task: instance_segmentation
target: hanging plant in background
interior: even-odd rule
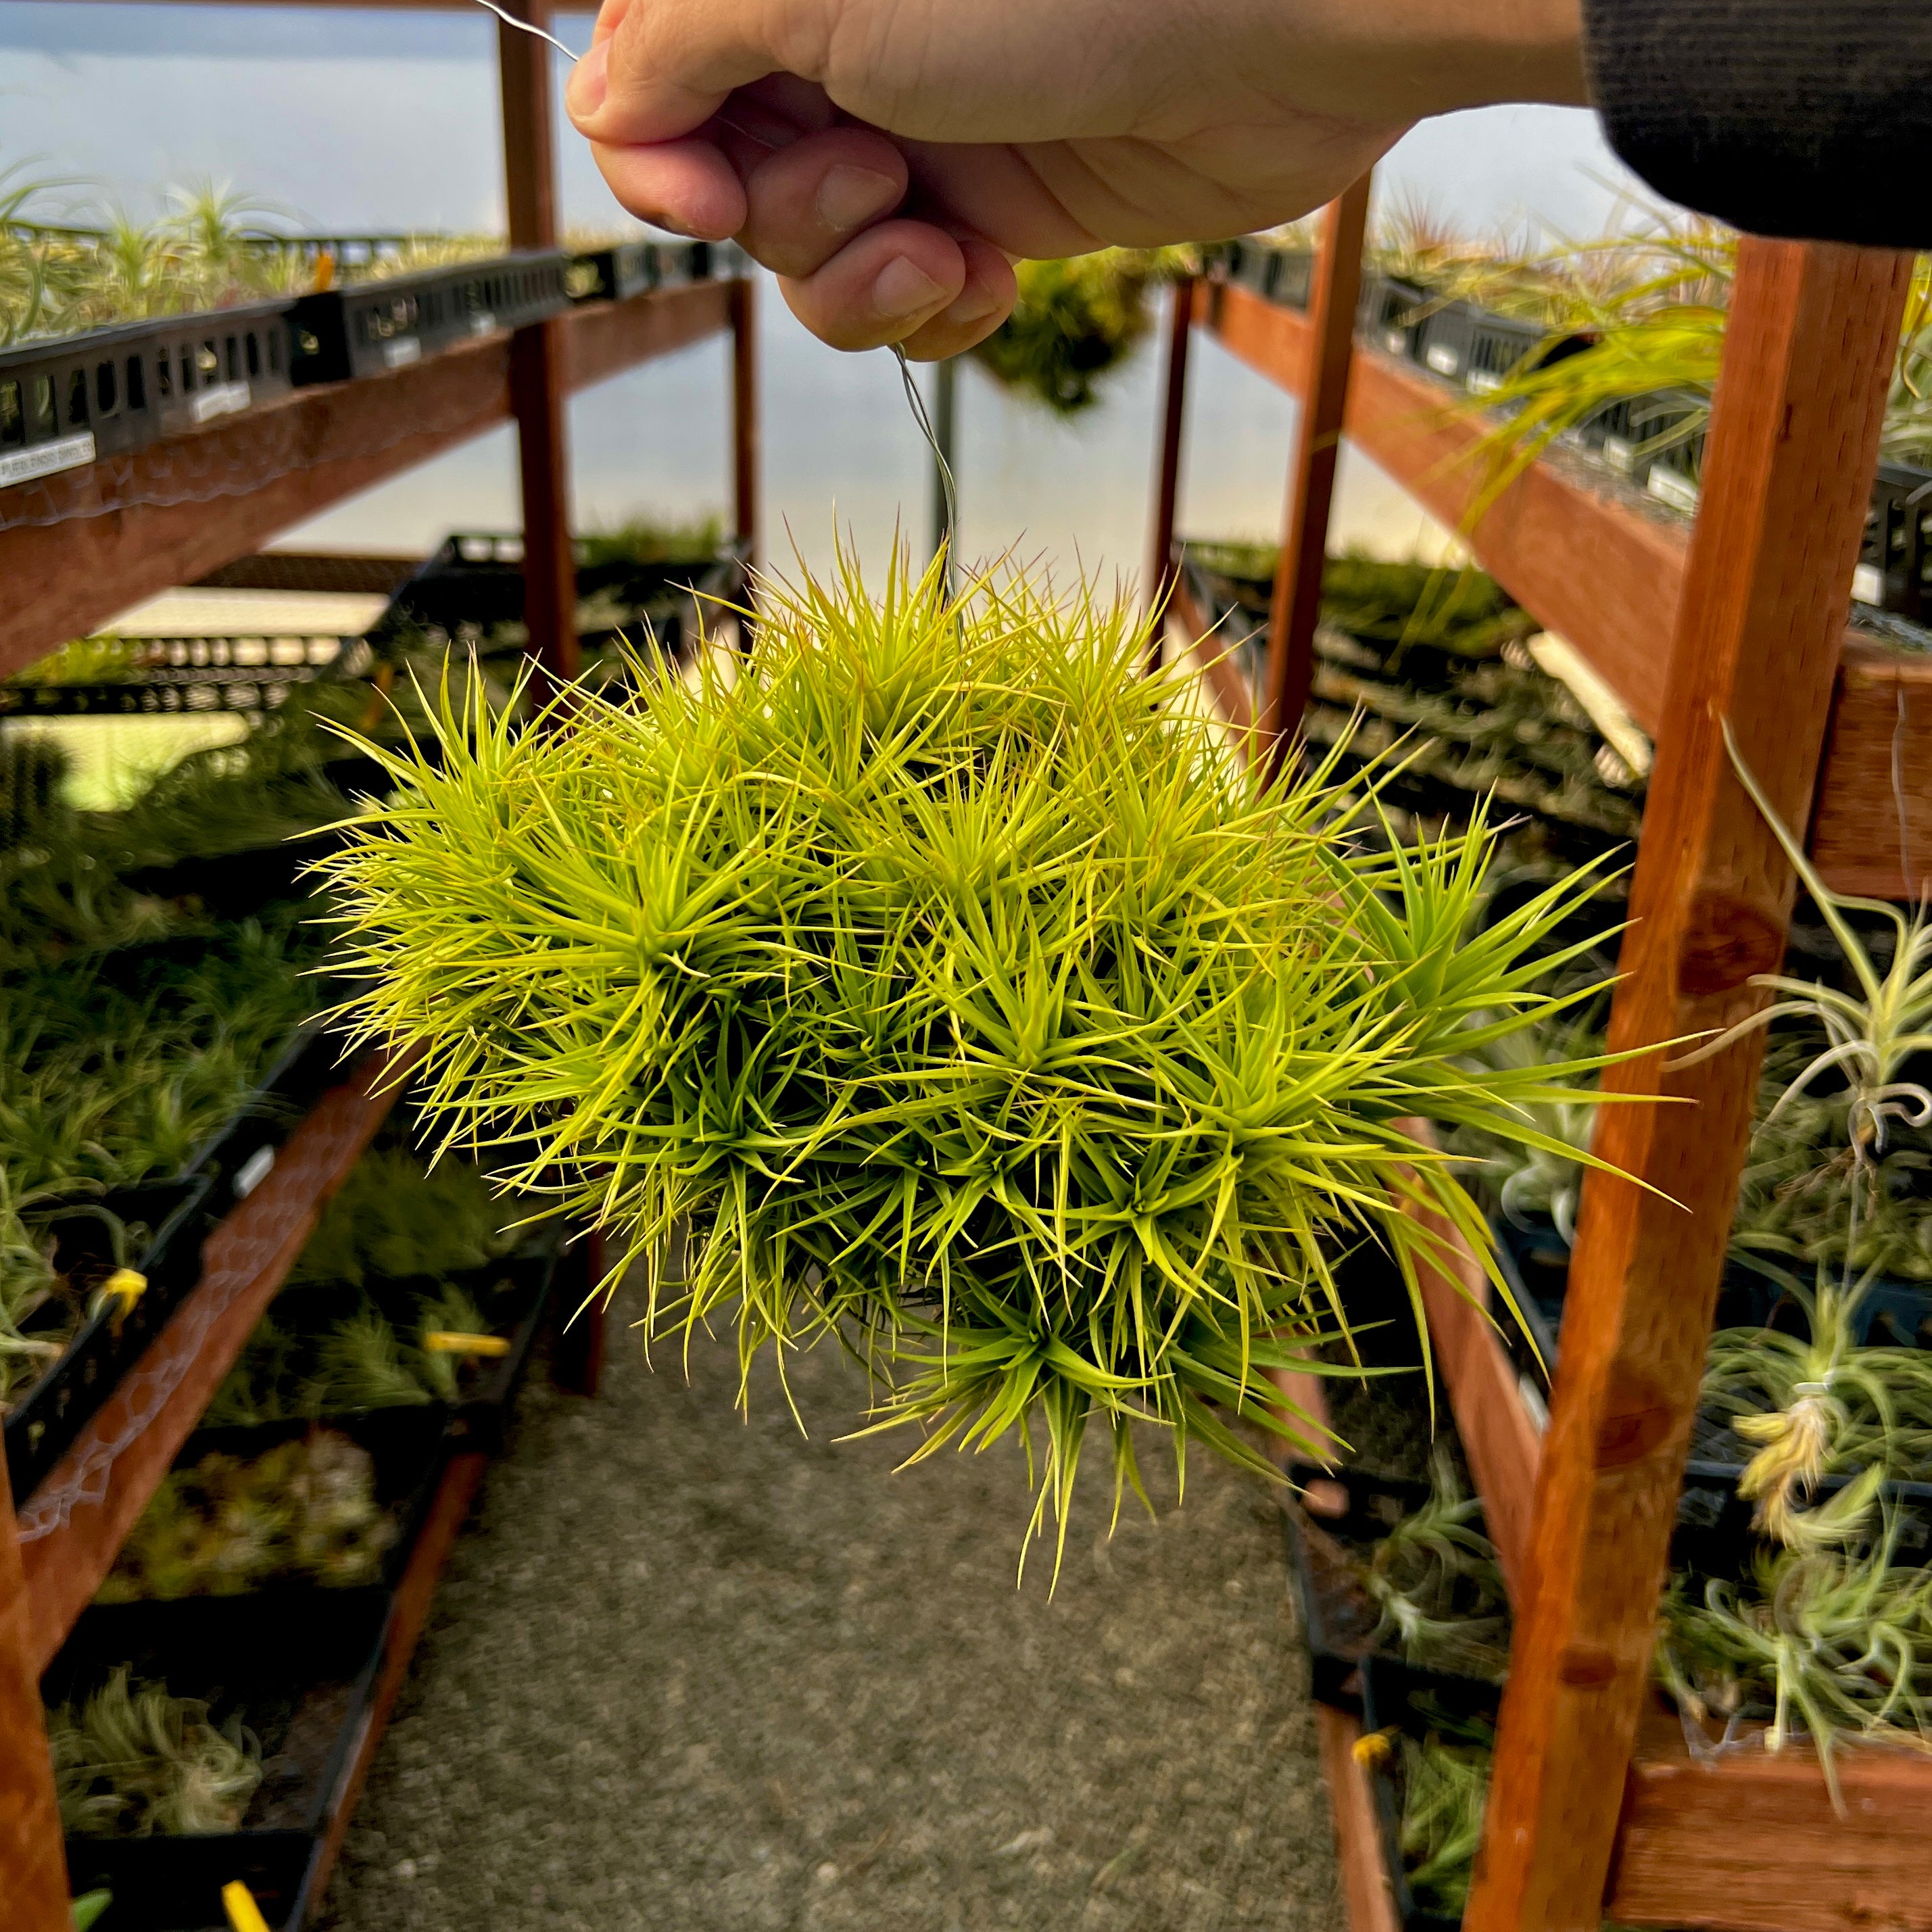
[[[1125,360],[1151,327],[1150,286],[1192,269],[1192,257],[1184,249],[1135,250],[1116,248],[1063,260],[1020,262],[1016,268],[1019,295],[1012,313],[1002,326],[971,352],[1003,383],[1063,416],[1076,415],[1098,400],[1097,380]]]
[[[536,1156],[511,1177],[612,1230],[622,1266],[646,1261],[653,1330],[733,1321],[745,1364],[838,1334],[880,1376],[879,1421],[922,1430],[920,1455],[1046,1425],[1036,1528],[1064,1508],[1089,1423],[1107,1432],[1118,1486],[1138,1484],[1130,1424],[1143,1419],[1265,1470],[1235,1421],[1274,1426],[1267,1367],[1301,1359],[1348,1321],[1331,1264],[1365,1239],[1388,1250],[1410,1284],[1429,1241],[1416,1210],[1436,1207],[1486,1252],[1484,1220],[1448,1166],[1419,1158],[1397,1121],[1418,1113],[1537,1143],[1526,1114],[1598,1061],[1471,1073],[1468,1054],[1562,1006],[1534,990],[1545,935],[1595,883],[1581,873],[1478,932],[1490,836],[1483,824],[1394,853],[1352,844],[1326,770],[1262,795],[1171,677],[1141,678],[1144,628],[1126,611],[1003,576],[949,601],[938,564],[916,581],[901,565],[875,602],[848,564],[835,584],[763,586],[756,657],[576,706],[570,730],[518,732],[480,708],[442,712],[436,745],[385,758],[401,789],[327,868],[344,894],[346,950],[371,976],[353,1012],[361,1037],[422,1041],[424,1114],[465,1150],[533,1134]],[[689,1225],[683,1277],[660,1271],[675,1229]]]

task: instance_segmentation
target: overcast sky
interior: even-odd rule
[[[0,168],[72,182],[71,196],[154,212],[166,185],[208,176],[275,205],[296,225],[323,230],[500,228],[503,220],[492,19],[464,12],[0,1]],[[1138,566],[1155,382],[1144,359],[1124,376],[1106,409],[1069,428],[974,380],[964,411],[963,514],[972,550],[1020,540],[1108,567]],[[922,529],[926,471],[886,358],[838,358],[806,339],[773,299],[766,302],[768,513],[822,556],[836,512],[869,549],[886,538],[899,512]],[[1412,131],[1379,170],[1380,194],[1419,200],[1470,232],[1518,228],[1527,220],[1573,237],[1597,232],[1616,219],[1630,179],[1606,148],[1591,114],[1526,106],[1450,117]],[[722,358],[708,345],[580,398],[574,416],[580,521],[716,507],[723,502]],[[1210,347],[1192,398],[1186,524],[1199,532],[1261,534],[1274,527],[1292,407]],[[508,437],[496,436],[330,514],[306,534],[313,540],[388,548],[429,542],[443,529],[514,523],[514,464]],[[562,170],[567,221],[607,226],[622,218],[565,123]],[[1414,527],[1358,465],[1345,524],[1396,549],[1412,540]],[[562,16],[556,31],[572,46],[588,44],[590,15]]]

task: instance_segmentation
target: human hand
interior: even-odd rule
[[[851,350],[896,342],[924,360],[955,354],[992,332],[1013,304],[1012,260],[1239,234],[1297,217],[1336,196],[1420,117],[1499,100],[1582,100],[1578,0],[604,0],[592,46],[572,74],[567,100],[614,195],[632,213],[680,233],[740,242],[777,274],[793,312],[828,344]]]

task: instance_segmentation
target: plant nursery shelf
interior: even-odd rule
[[[0,676],[15,670],[142,598],[250,555],[278,532],[479,434],[511,416],[511,336],[500,332],[398,370],[351,382],[302,388],[245,413],[51,478],[0,490],[0,576],[12,592],[0,622]],[[585,304],[543,326],[561,333],[566,386],[584,388],[730,328],[733,285],[712,280],[644,294],[622,302]]]
[[[1836,1814],[1814,1754],[1801,1743],[1778,1755],[1748,1748],[1706,1765],[1689,1755],[1678,1718],[1660,1703],[1645,1716],[1630,1768],[1604,1914],[1620,1923],[1740,1932],[1932,1932],[1932,1892],[1924,1886],[1924,1846],[1932,1837],[1932,1759],[1902,1750],[1848,1746],[1838,1760],[1845,1811]],[[1422,1272],[1432,1350],[1514,1600],[1521,1604],[1532,1586],[1529,1556],[1541,1438],[1522,1396],[1518,1374],[1490,1316],[1484,1271],[1457,1236],[1438,1221],[1447,1266]],[[1324,1762],[1346,1866],[1353,1764],[1324,1737]],[[1353,1932],[1380,1932],[1379,1901],[1354,1880],[1348,1884]],[[1426,1142],[1424,1124],[1411,1120],[1408,1128]]]
[[[1648,731],[1658,729],[1688,550],[1687,528],[1637,494],[1561,452],[1533,465],[1500,495],[1476,524],[1470,541],[1477,559],[1536,619],[1582,651]],[[1840,891],[1894,899],[1916,896],[1932,866],[1932,654],[1917,657],[1848,628],[1809,836],[1811,854],[1827,884]],[[1482,425],[1421,372],[1358,342],[1354,352],[1344,421],[1346,436],[1445,525],[1461,527],[1480,488],[1482,470],[1470,457]],[[1306,318],[1237,285],[1200,283],[1195,290],[1195,318],[1241,361],[1292,394],[1305,394],[1310,380],[1314,335]],[[1245,694],[1230,708],[1231,665],[1215,681],[1225,710],[1238,725]]]
[[[39,1488],[18,1508],[26,1603],[26,1648],[32,1672],[44,1671],[112,1568],[122,1542],[170,1468],[334,1196],[394,1102],[406,1063],[375,1054],[324,1096],[282,1146],[272,1169],[207,1238],[200,1282]]]

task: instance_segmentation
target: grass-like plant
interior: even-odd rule
[[[90,1837],[208,1834],[236,1830],[263,1775],[260,1747],[236,1716],[218,1726],[206,1700],[173,1696],[163,1683],[133,1682],[129,1666],[122,1665],[80,1704],[64,1704],[49,1714],[48,1728],[62,1825],[73,1835]]]
[[[1420,1909],[1448,1917],[1460,1917],[1466,1906],[1482,1832],[1494,1745],[1432,1736],[1422,1739],[1405,1736],[1402,1740],[1403,1800],[1399,1840],[1410,1892]]]
[[[919,1455],[1046,1426],[1035,1528],[1064,1508],[1090,1422],[1109,1436],[1118,1486],[1138,1482],[1130,1424],[1142,1419],[1265,1471],[1237,1423],[1281,1429],[1266,1368],[1301,1360],[1346,1316],[1332,1270],[1340,1251],[1366,1239],[1389,1251],[1416,1298],[1422,1206],[1438,1208],[1484,1252],[1483,1218],[1445,1163],[1421,1156],[1397,1123],[1414,1112],[1538,1141],[1523,1109],[1565,1093],[1580,1066],[1472,1076],[1466,1054],[1553,1010],[1528,958],[1592,880],[1567,880],[1478,933],[1489,835],[1484,826],[1379,855],[1352,843],[1325,771],[1264,794],[1189,707],[1179,674],[1142,680],[1142,624],[1130,614],[1002,574],[950,599],[938,565],[917,579],[901,564],[874,601],[848,564],[835,583],[765,586],[754,656],[574,707],[571,729],[519,732],[480,709],[443,710],[434,746],[385,758],[400,791],[326,867],[344,897],[346,949],[369,988],[352,1010],[360,1036],[422,1041],[424,1115],[466,1150],[528,1135],[535,1148],[517,1178],[613,1230],[619,1270],[645,1258],[654,1329],[733,1321],[745,1362],[840,1333],[885,1379],[878,1424],[920,1426]],[[667,1280],[660,1259],[688,1223],[684,1275]]]

